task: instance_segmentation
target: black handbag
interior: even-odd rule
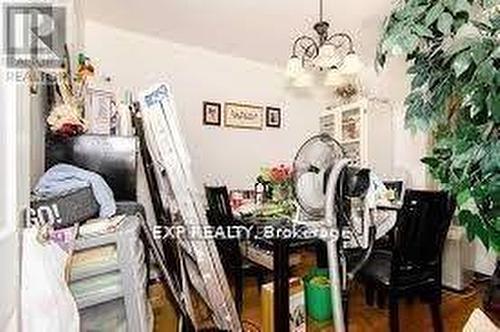
[[[31,196],[29,214],[27,217],[27,226],[50,224],[54,229],[65,228],[98,216],[100,208],[96,200],[90,187],[85,187],[69,191],[62,195],[50,197],[42,197],[34,195]]]

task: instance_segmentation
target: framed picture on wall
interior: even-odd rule
[[[221,124],[221,105],[220,103],[210,102],[203,102],[203,124],[205,125],[220,126]]]
[[[266,125],[267,127],[280,128],[281,126],[281,109],[276,107],[266,107]]]
[[[225,103],[225,118],[224,123],[226,127],[244,128],[253,129],[262,129],[263,123],[263,107],[251,105],[234,103]]]

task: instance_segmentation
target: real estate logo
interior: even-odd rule
[[[9,3],[4,5],[3,11],[4,19],[4,40],[6,60],[7,67],[14,68],[56,68],[61,66],[63,59],[64,51],[64,47],[66,40],[66,8],[44,3],[37,4],[31,3]]]

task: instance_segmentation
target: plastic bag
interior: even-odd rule
[[[24,229],[23,237],[22,260],[22,286],[21,290],[22,322],[22,332],[70,332],[79,331],[79,316],[76,304],[64,278],[65,265],[68,254],[61,249],[58,245],[51,241],[42,244],[37,238],[37,229],[33,228]]]

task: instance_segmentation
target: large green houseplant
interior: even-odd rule
[[[500,252],[500,140],[500,4],[499,0],[407,0],[400,3],[386,20],[382,37],[377,50],[376,65],[379,69],[385,66],[387,56],[404,55],[409,65],[408,73],[411,77],[411,90],[405,101],[406,111],[405,115],[406,127],[414,131],[418,130],[431,133],[433,140],[432,151],[421,160],[428,166],[430,173],[443,189],[448,190],[456,196],[458,220],[466,228],[469,239],[479,237],[486,247]]]

